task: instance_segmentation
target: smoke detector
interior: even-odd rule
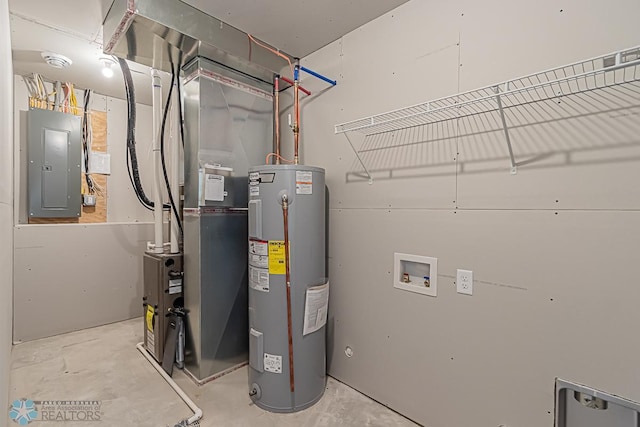
[[[55,68],[65,68],[72,64],[72,61],[68,58],[62,55],[56,53],[50,52],[42,52],[41,55],[47,64]]]

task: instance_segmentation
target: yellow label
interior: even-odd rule
[[[269,241],[269,262],[269,274],[278,274],[283,275],[286,273],[285,256],[285,250],[284,241]]]
[[[147,305],[146,320],[147,327],[150,332],[153,332],[153,327],[154,309],[151,305]]]

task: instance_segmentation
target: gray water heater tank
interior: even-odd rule
[[[325,266],[325,174],[322,168],[299,165],[267,165],[250,168],[249,201],[249,389],[252,401],[259,407],[274,412],[294,412],[311,406],[322,397],[326,384],[326,325],[329,286]],[[283,198],[287,204],[290,263],[291,329],[293,357],[293,377],[290,370],[286,272],[285,259]]]

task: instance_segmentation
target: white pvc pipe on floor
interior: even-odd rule
[[[144,342],[139,342],[136,347],[173,389],[184,402],[195,414],[187,420],[187,425],[194,424],[202,418],[203,412],[175,382],[151,356],[144,348]]]
[[[162,90],[161,79],[158,70],[152,68],[151,72],[152,78],[152,128],[153,154],[153,170],[154,178],[153,182],[154,198],[154,253],[163,253],[163,212],[162,189],[160,179],[161,162],[160,143],[160,134],[162,111]]]

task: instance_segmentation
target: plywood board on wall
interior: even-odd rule
[[[97,194],[96,202],[96,206],[90,207],[82,206],[81,218],[30,218],[28,223],[35,224],[50,224],[73,223],[103,223],[107,221],[107,175],[92,174],[92,179],[102,191]],[[107,112],[91,110],[91,123],[93,137],[92,142],[92,150],[96,152],[107,152]],[[88,192],[88,190],[84,172],[82,175],[82,188],[83,194]]]

